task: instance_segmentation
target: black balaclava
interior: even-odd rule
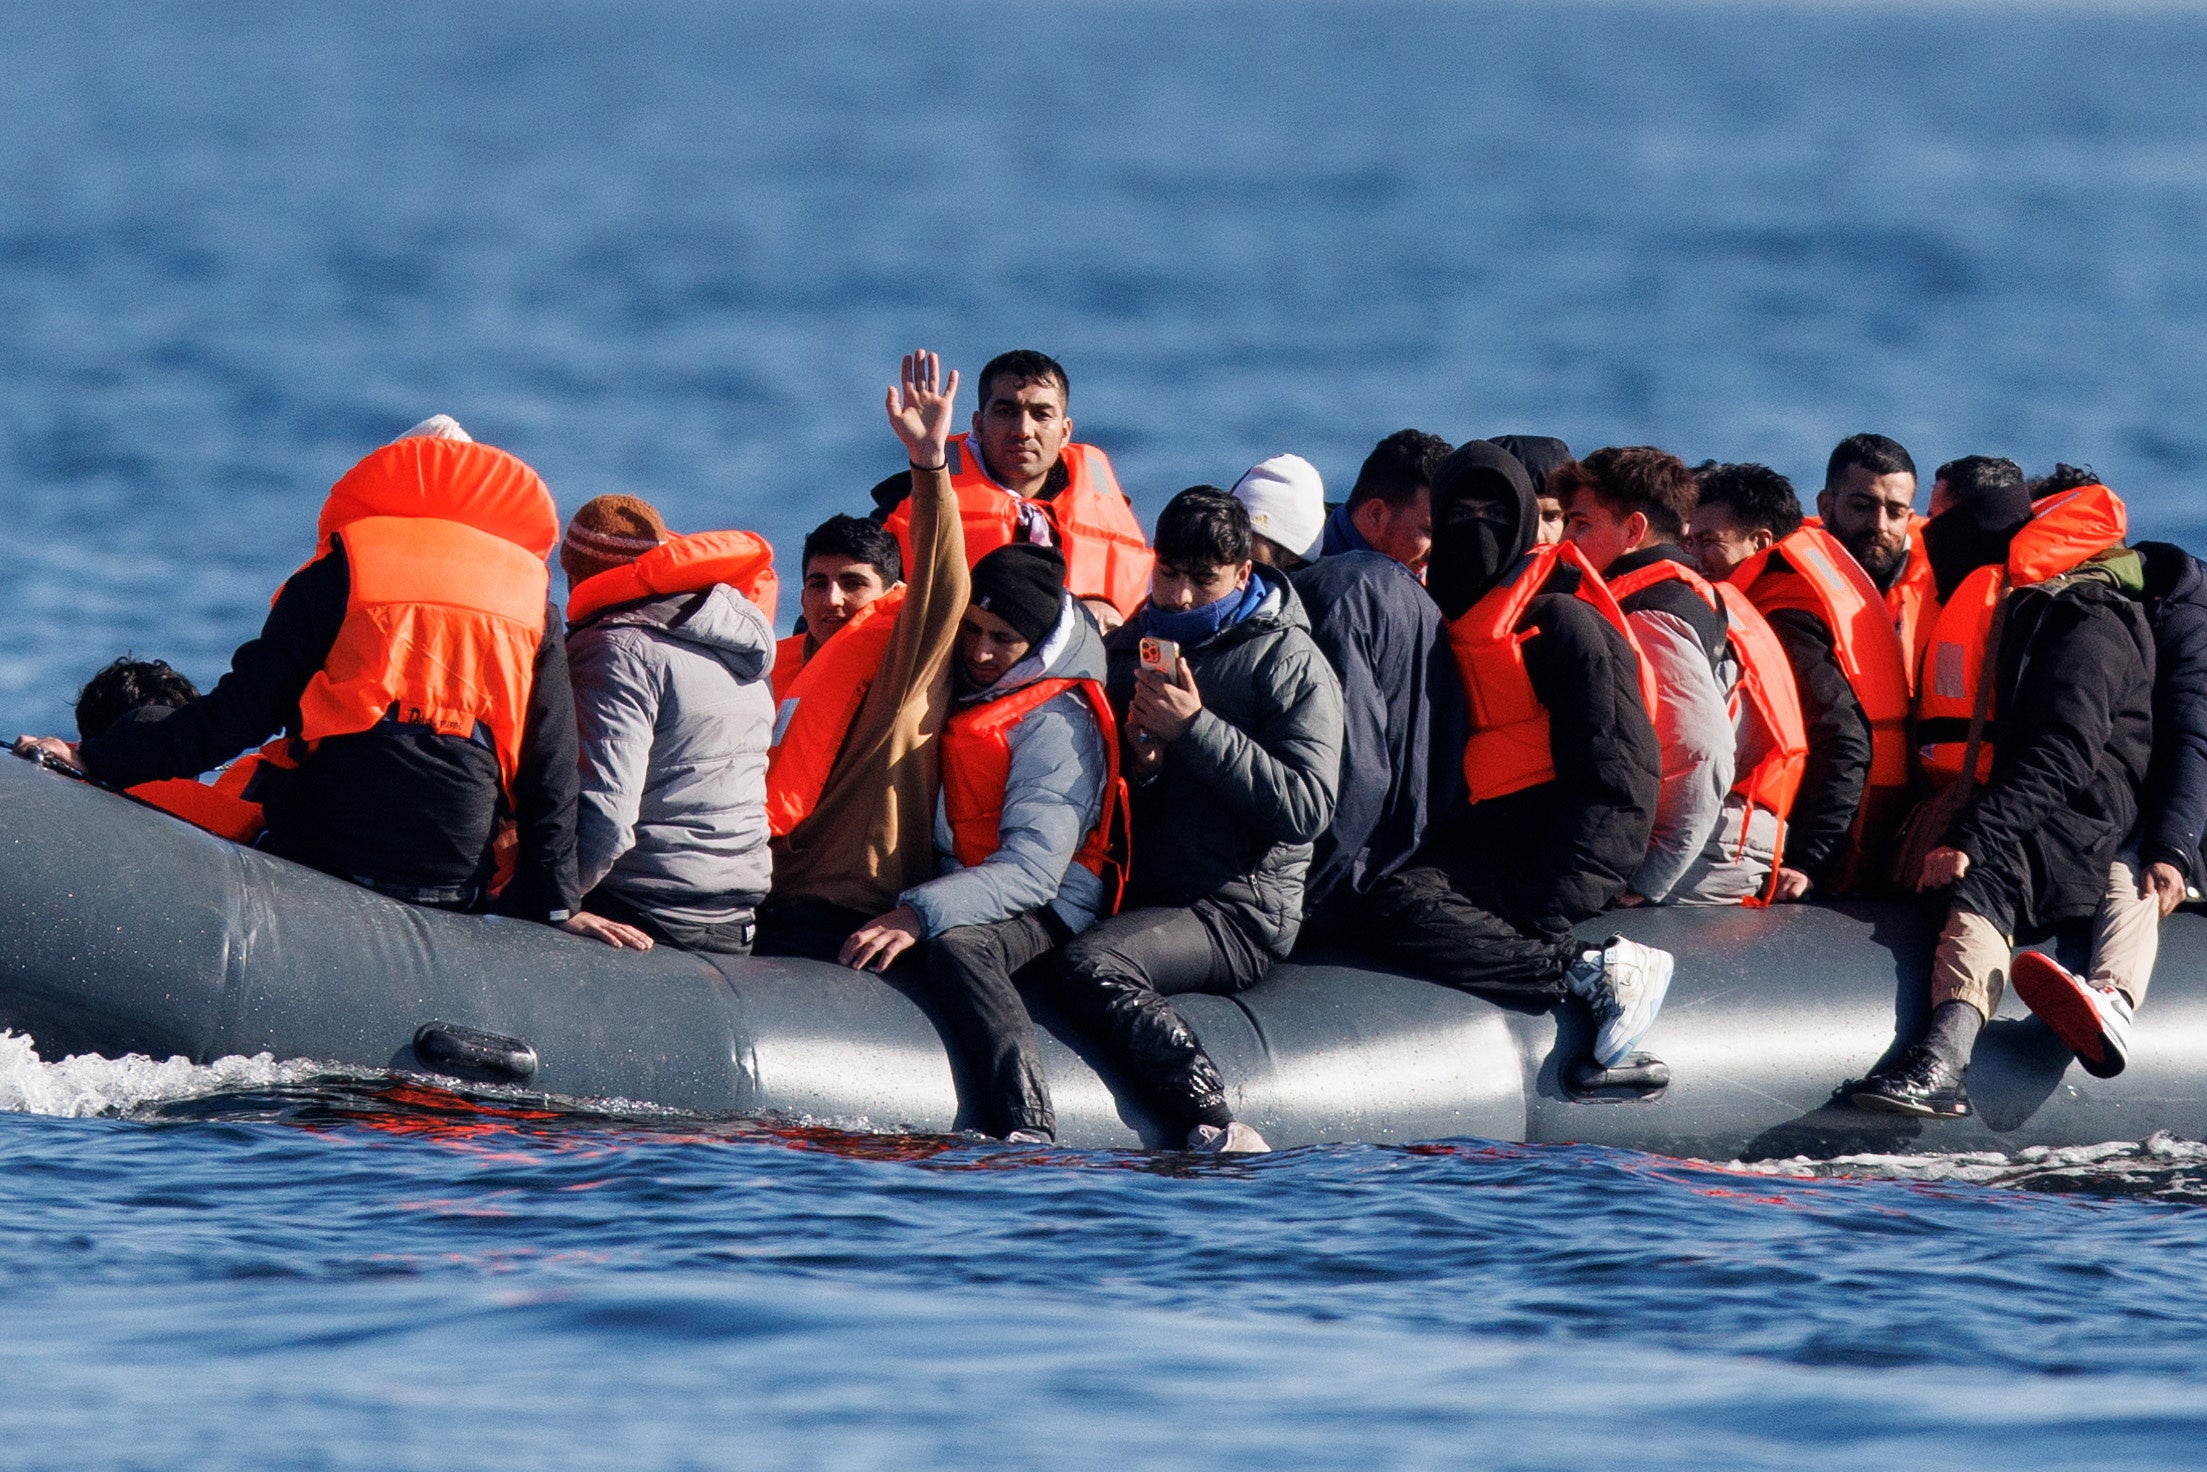
[[[2005,563],[2013,537],[2031,518],[2031,499],[2027,488],[2020,480],[2014,483],[1954,490],[1952,503],[1923,527],[1921,535],[1934,576],[1937,597],[1942,603],[1951,597],[1964,579],[1978,568]]]
[[[1518,458],[1490,441],[1471,441],[1451,453],[1436,466],[1431,485],[1433,540],[1427,571],[1427,588],[1446,619],[1454,620],[1470,610],[1534,544],[1538,528],[1538,508],[1532,482]]]
[[[1532,484],[1537,497],[1547,495],[1546,484],[1548,476],[1556,467],[1573,458],[1567,444],[1559,438],[1510,434],[1490,437],[1488,443],[1497,445],[1519,460]]]

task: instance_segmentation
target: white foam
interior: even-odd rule
[[[30,1036],[0,1030],[0,1111],[71,1117],[119,1115],[144,1106],[238,1090],[298,1082],[327,1071],[306,1061],[277,1062],[271,1054],[223,1057],[208,1065],[197,1065],[178,1055],[159,1061],[138,1053],[114,1059],[89,1054],[74,1055],[55,1062],[42,1061]]]
[[[2088,1169],[2114,1177],[2138,1168],[2165,1169],[2172,1166],[2207,1164],[2207,1146],[2161,1131],[2141,1141],[2066,1147],[2031,1146],[2009,1153],[1990,1151],[1924,1155],[1857,1154],[1819,1160],[1806,1157],[1754,1162],[1731,1162],[1725,1169],[1769,1175],[1800,1177],[1861,1177],[1978,1184],[2026,1184],[2042,1176]]]

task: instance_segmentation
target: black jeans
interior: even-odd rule
[[[1046,906],[1001,922],[953,928],[921,944],[929,990],[966,1076],[969,1113],[985,1132],[1002,1137],[1016,1130],[1034,1130],[1054,1137],[1054,1116],[1032,1023],[1013,981],[1014,976],[1046,964],[1045,958],[1072,937],[1070,929],[1054,910]]]
[[[1103,921],[1066,945],[1058,992],[1071,1018],[1107,1050],[1163,1122],[1184,1132],[1199,1124],[1226,1125],[1232,1121],[1220,1075],[1194,1035],[1166,998],[1194,991],[1230,996],[1254,985],[1268,973],[1273,958],[1255,936],[1253,924],[1207,898],[1188,908],[1144,908]]]
[[[873,914],[815,899],[801,897],[793,899],[769,899],[758,908],[755,954],[770,957],[793,957],[835,962],[849,936],[875,918]]]
[[[724,955],[748,955],[753,951],[755,922],[749,914],[730,921],[713,924],[687,923],[645,911],[601,885],[582,901],[583,910],[641,929],[657,942],[686,951]]]
[[[1412,864],[1380,881],[1362,902],[1360,924],[1348,927],[1356,946],[1375,958],[1451,986],[1527,1002],[1552,1002],[1563,998],[1565,970],[1584,948],[1560,919],[1520,921],[1511,915],[1503,886],[1472,853],[1445,846],[1422,855]]]

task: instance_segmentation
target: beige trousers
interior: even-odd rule
[[[2094,985],[2116,987],[2135,1008],[2142,1005],[2157,956],[2159,913],[2157,900],[2139,895],[2136,866],[2126,856],[2112,863],[2107,886],[2094,919],[2092,953],[2087,979]],[[1952,910],[1937,943],[1931,977],[1931,1005],[1957,1000],[1968,1002],[1989,1020],[1996,1014],[2013,957],[2012,941],[1990,921],[1969,911]]]

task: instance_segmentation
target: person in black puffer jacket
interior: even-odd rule
[[[1301,923],[1305,877],[1315,841],[1333,820],[1343,734],[1341,685],[1311,637],[1299,597],[1282,573],[1252,561],[1247,509],[1224,490],[1206,486],[1181,492],[1159,516],[1150,602],[1107,640],[1107,694],[1121,722],[1133,851],[1123,909],[1066,945],[1060,991],[1069,1013],[1143,1089],[1151,1106],[1198,1151],[1257,1151],[1267,1148],[1255,1130],[1233,1119],[1219,1072],[1167,998],[1181,992],[1237,993],[1253,985],[1291,951]],[[1176,642],[1180,657],[1172,677],[1141,667],[1141,646],[1152,639]]]

